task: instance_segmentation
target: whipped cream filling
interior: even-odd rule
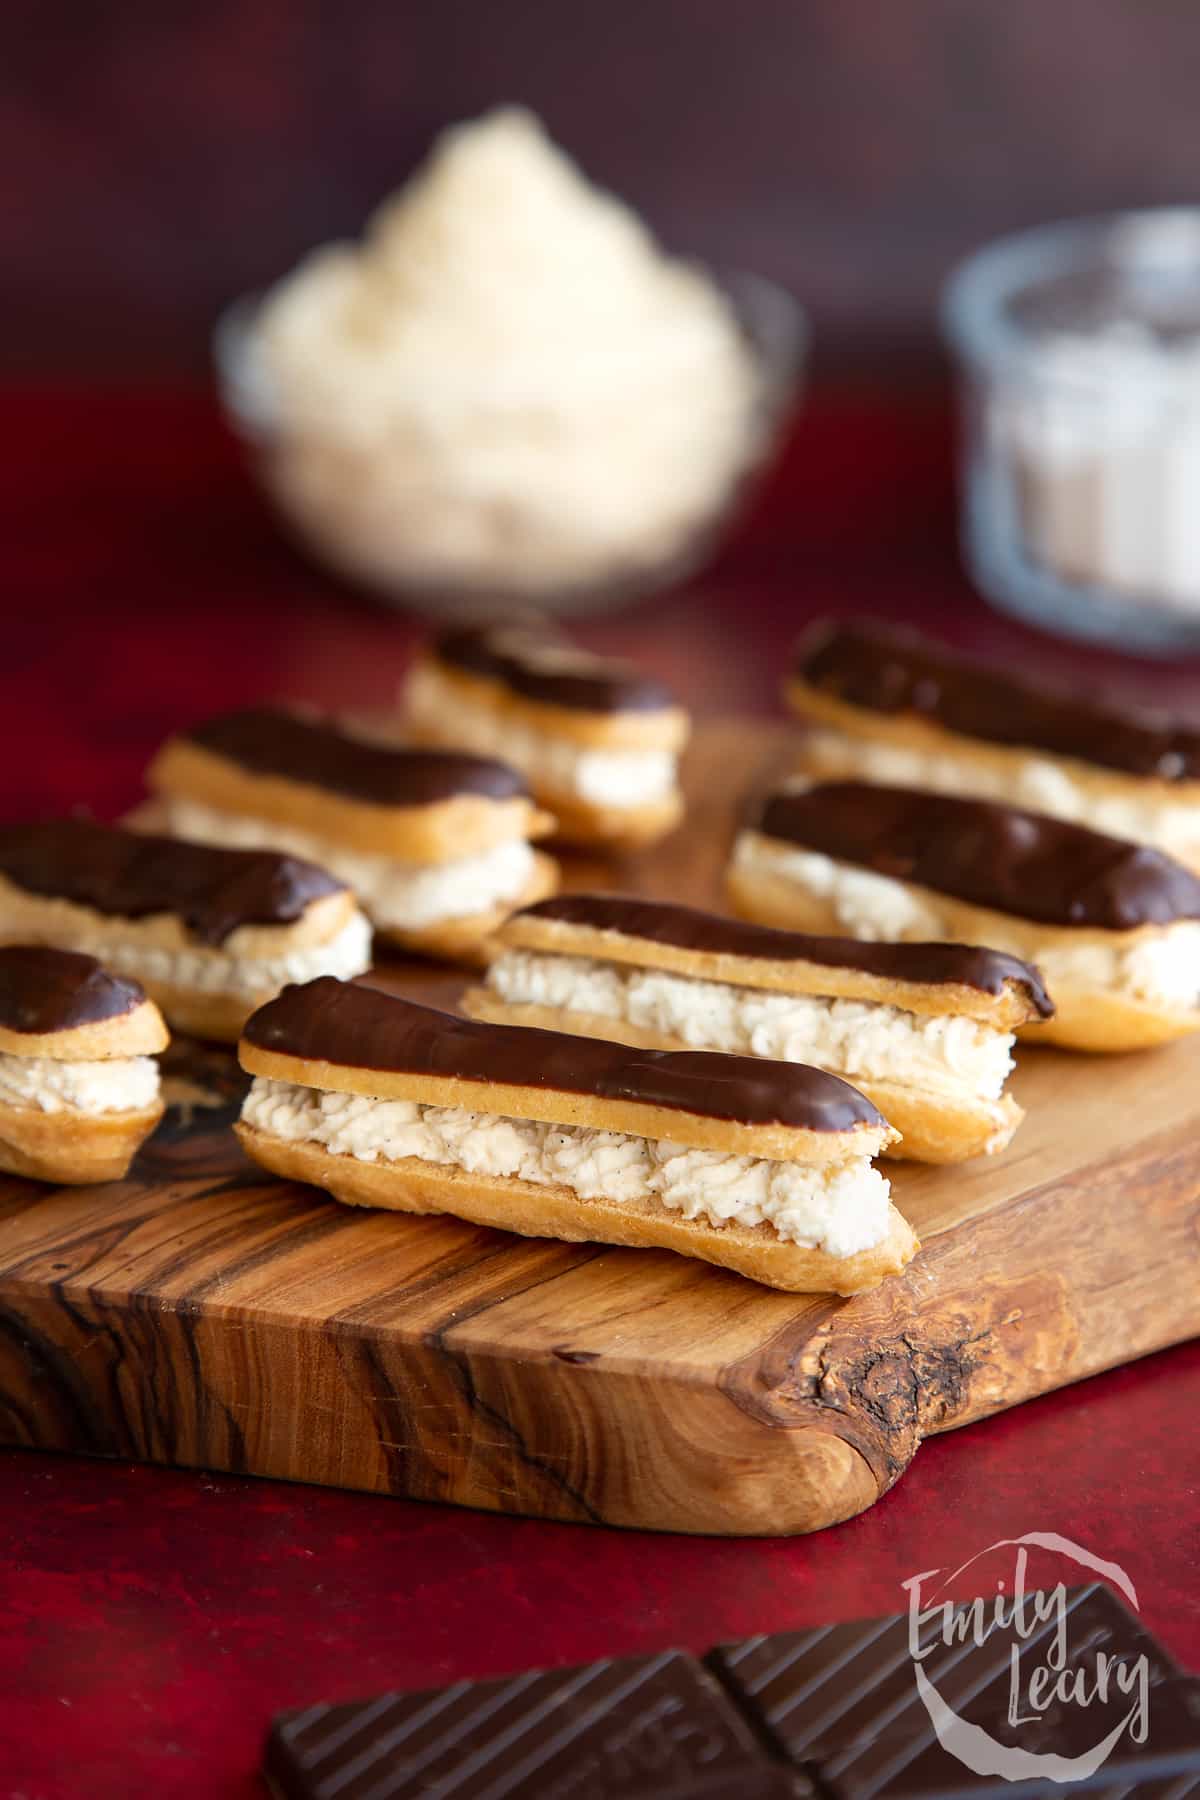
[[[914,896],[899,882],[752,832],[743,832],[735,847],[734,864],[748,873],[781,878],[832,904],[838,924],[863,940],[934,939],[956,935],[936,906]],[[1184,920],[1148,935],[1131,934],[1129,943],[1080,942],[1076,945],[1052,943],[1035,951],[1034,958],[1053,997],[1056,985],[1095,989],[1156,1007],[1187,1011],[1200,1005],[1200,922]],[[1028,947],[998,930],[989,933],[988,946],[1029,960]]]
[[[1032,753],[1011,770],[980,766],[972,759],[896,745],[866,741],[833,731],[817,730],[805,739],[804,752],[808,773],[860,778],[886,785],[918,787],[942,793],[969,795],[1046,813],[1115,836],[1152,845],[1186,862],[1200,855],[1200,806],[1167,799],[1101,793],[1078,782],[1059,762]]]
[[[177,950],[129,938],[127,922],[80,934],[70,946],[98,957],[113,972],[129,975],[145,985],[161,985],[221,994],[256,1002],[272,997],[287,983],[303,983],[328,974],[346,980],[370,967],[371,930],[366,917],[356,910],[337,934],[322,944],[296,948],[276,957],[242,956],[224,948],[192,947]]]
[[[377,926],[411,930],[490,911],[494,906],[518,899],[525,891],[534,867],[534,852],[524,838],[509,839],[480,854],[434,865],[419,865],[349,849],[297,827],[220,810],[189,799],[169,797],[164,800],[169,830],[188,839],[232,847],[271,848],[304,858],[329,871],[350,887]]]
[[[284,1141],[316,1143],[333,1153],[372,1163],[413,1158],[487,1177],[512,1177],[535,1184],[566,1187],[583,1199],[602,1198],[619,1204],[655,1200],[689,1218],[701,1218],[718,1228],[731,1221],[750,1227],[767,1224],[783,1239],[843,1257],[874,1247],[888,1235],[889,1183],[865,1156],[853,1157],[838,1165],[813,1166],[696,1149],[622,1133],[542,1123],[459,1109],[325,1091],[257,1077],[242,1109],[243,1122]]]
[[[489,965],[487,986],[507,1003],[559,1008],[615,1020],[682,1041],[689,1047],[815,1065],[850,1079],[872,1078],[998,1100],[1012,1066],[1012,1036],[965,1016],[919,1016],[889,1005],[759,990],[656,970],[563,955],[510,950]]]
[[[667,750],[604,749],[581,745],[500,716],[484,706],[466,699],[433,668],[421,667],[412,672],[406,692],[406,703],[415,727],[455,746],[499,758],[522,772],[535,789],[571,795],[596,806],[639,807],[661,803],[674,793],[678,779],[678,756]]]
[[[837,923],[858,939],[884,941],[934,939],[946,936],[940,914],[897,881],[851,865],[838,863],[821,854],[750,830],[741,832],[732,851],[734,866],[750,874],[788,881],[834,906]]]
[[[156,1103],[159,1096],[159,1071],[157,1061],[150,1056],[72,1061],[0,1053],[0,1104],[32,1108],[48,1113],[72,1111],[95,1115],[145,1110]]]
[[[1143,938],[1123,949],[1099,944],[1047,948],[1038,952],[1037,961],[1052,995],[1056,983],[1115,991],[1137,1001],[1174,1010],[1188,1010],[1200,1006],[1200,922],[1184,922],[1168,927],[1161,936]]]

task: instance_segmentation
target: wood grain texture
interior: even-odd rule
[[[1143,1055],[1099,1062],[1045,1049],[1022,1049],[1015,1088],[1030,1115],[1007,1153],[983,1163],[943,1169],[894,1166],[895,1197],[925,1243],[905,1276],[853,1301],[783,1295],[671,1254],[527,1241],[456,1222],[346,1211],[314,1190],[272,1181],[245,1163],[228,1128],[233,1108],[174,1110],[123,1184],[51,1191],[11,1179],[0,1185],[0,1441],[314,1481],[562,1519],[734,1535],[815,1530],[866,1508],[902,1474],[924,1438],[1193,1334],[1200,1328],[1200,1147],[1192,1123],[1200,1044]],[[780,752],[779,732],[742,723],[707,729],[691,757],[692,821],[684,834],[631,865],[571,864],[571,885],[619,885],[702,903],[713,898],[738,795]],[[419,964],[391,963],[371,979],[440,1004],[451,1004],[463,978]],[[218,1051],[187,1059],[191,1079],[234,1096],[238,1079]]]

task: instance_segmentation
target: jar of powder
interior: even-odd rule
[[[994,604],[1052,629],[1152,655],[1200,649],[1200,209],[1174,208],[1051,225],[986,247],[955,272],[946,291],[942,322],[960,364],[964,418],[962,473],[964,553],[973,578]]]

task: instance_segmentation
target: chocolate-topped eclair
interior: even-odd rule
[[[289,981],[323,974],[354,975],[369,967],[370,928],[345,885],[317,866],[277,852],[222,848],[72,819],[0,828],[0,938],[82,950],[141,983],[177,1029],[215,1038],[235,1039],[247,1015]]]
[[[955,1161],[1005,1147],[1023,1114],[1004,1090],[1015,1028],[1054,1012],[1037,971],[1013,957],[978,947],[944,943],[879,944],[779,931],[676,905],[611,894],[570,894],[515,914],[498,933],[485,987],[470,990],[462,1003],[472,1017],[615,1039],[624,1044],[710,1050],[818,1066],[852,1082],[879,1106],[902,1137],[888,1154],[928,1161]]]
[[[162,1015],[137,983],[108,973],[94,957],[36,944],[0,945],[0,1167],[10,1173],[65,1184],[100,1182],[124,1177],[134,1154],[162,1117],[158,1066],[153,1058],[168,1042]]]
[[[523,777],[502,761],[466,752],[399,746],[364,738],[336,721],[305,716],[280,708],[256,708],[225,715],[170,739],[152,763],[147,779],[157,799],[135,815],[134,823],[161,824],[184,837],[212,843],[266,846],[303,856],[332,871],[353,888],[380,934],[404,946],[437,955],[477,957],[491,931],[511,908],[552,892],[558,876],[553,862],[532,849],[530,839],[547,831],[553,822],[535,807]]]
[[[1136,1049],[1190,1033],[1200,1026],[1200,879],[1165,854],[1043,814],[920,790],[845,781],[789,786],[764,800],[736,842],[726,885],[737,912],[764,923],[811,930],[842,929],[864,939],[914,940],[939,935],[991,946],[1036,962],[1056,1006],[1054,1018],[1019,1029],[1074,1047],[1101,1050]]]
[[[869,621],[819,625],[801,641],[786,692],[792,708],[811,728],[800,745],[799,766],[816,778],[851,777],[988,798],[1031,808],[1164,850],[1191,865],[1200,864],[1200,730],[1155,711],[1116,705],[1001,670],[904,629]]]
[[[453,668],[495,680],[523,698],[557,708],[590,713],[659,713],[674,708],[674,698],[664,682],[628,663],[604,659],[581,650],[547,619],[539,618],[451,628],[440,636],[436,648],[438,659]]]
[[[538,799],[556,815],[560,837],[568,841],[619,848],[649,843],[679,823],[683,805],[678,780],[678,757],[688,735],[688,718],[664,684],[627,663],[608,660],[583,651],[546,618],[523,617],[447,631],[428,648],[410,675],[403,698],[409,725],[421,739],[500,755],[523,771]]]
[[[316,1182],[343,1201],[413,1212],[445,1212],[526,1235],[665,1247],[727,1266],[773,1286],[799,1291],[857,1292],[901,1268],[917,1248],[910,1230],[890,1205],[888,1184],[870,1162],[895,1134],[868,1098],[827,1072],[746,1057],[630,1049],[617,1043],[454,1018],[375,990],[324,980],[287,990],[248,1021],[239,1050],[243,1067],[256,1077],[237,1129],[248,1155],[283,1176]]]

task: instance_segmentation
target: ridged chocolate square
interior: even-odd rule
[[[954,1796],[1019,1796],[1063,1791],[1044,1779],[1027,1782],[977,1775],[942,1747],[916,1685],[906,1617],[896,1616],[748,1640],[714,1649],[708,1660],[775,1746],[802,1767],[833,1800],[950,1800]],[[1124,1735],[1086,1787],[1094,1795],[1124,1796],[1162,1779],[1164,1800],[1192,1794],[1200,1777],[1200,1681],[1183,1676],[1159,1644],[1105,1586],[1095,1584],[1068,1591],[1068,1668],[1092,1669],[1099,1650],[1127,1662],[1147,1656],[1150,1730],[1147,1744],[1139,1746]],[[1041,1714],[1011,1726],[1008,1717],[1011,1633],[991,1628],[980,1647],[970,1638],[945,1644],[939,1619],[929,1619],[920,1632],[921,1667],[954,1714],[1001,1744],[1040,1754],[1077,1757],[1098,1743],[1129,1712],[1130,1700],[1118,1691],[1087,1706],[1053,1703]],[[1052,1621],[1028,1636],[1026,1653],[1045,1652],[1054,1628]],[[954,1618],[964,1621],[968,1609],[958,1606]]]
[[[754,1733],[714,1678],[694,1658],[671,1653],[405,1694],[391,1694],[359,1703],[315,1707],[277,1719],[267,1745],[266,1773],[283,1800],[638,1800],[785,1800],[811,1790],[765,1754]]]

